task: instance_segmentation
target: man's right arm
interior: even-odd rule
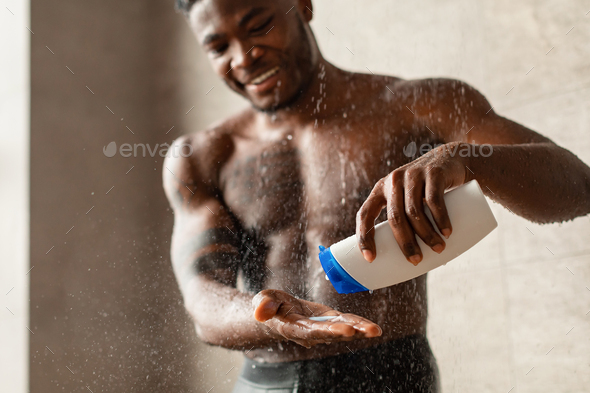
[[[214,196],[214,192],[195,163],[194,157],[175,157],[169,154],[164,163],[163,176],[164,188],[175,215],[171,249],[172,264],[184,301],[185,307],[195,323],[197,334],[202,341],[232,349],[240,349],[266,346],[284,338],[271,330],[264,324],[254,319],[252,304],[253,295],[241,292],[236,287],[237,273],[240,260],[239,247],[240,243],[239,232],[224,204]],[[175,142],[176,146],[190,142],[189,138],[181,138]],[[180,151],[171,147],[172,151]]]

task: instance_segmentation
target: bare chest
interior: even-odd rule
[[[262,143],[258,141],[245,141],[236,144],[236,151],[234,155],[223,169],[220,175],[224,198],[225,202],[246,228],[255,228],[267,234],[282,228],[289,222],[297,219],[302,213],[302,200],[304,192],[304,186],[301,174],[301,161],[299,156],[300,152],[292,143]]]
[[[311,127],[285,133],[283,137],[270,142],[247,140],[236,142],[235,151],[220,173],[224,201],[246,227],[255,228],[268,236],[287,227],[312,228],[321,228],[329,233],[329,238],[350,232],[354,227],[356,213],[378,180],[410,160],[403,153],[403,148],[411,140],[410,133],[378,132],[351,127]]]

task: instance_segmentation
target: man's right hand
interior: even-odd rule
[[[300,299],[280,290],[263,290],[256,295],[252,301],[255,319],[269,327],[269,334],[277,334],[288,340],[293,341],[308,348],[321,343],[329,344],[333,342],[350,341],[362,338],[379,337],[382,333],[382,329],[376,324],[365,318],[349,313],[341,313],[325,305]],[[320,316],[337,316],[329,321],[315,321],[308,318]]]

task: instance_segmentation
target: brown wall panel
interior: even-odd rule
[[[31,295],[30,388],[33,393],[90,390],[94,392],[188,392],[197,390],[194,328],[186,316],[169,261],[169,240],[173,219],[161,187],[162,157],[123,157],[118,154],[110,159],[103,154],[103,147],[111,142],[149,145],[152,149],[185,132],[181,118],[186,111],[181,100],[181,75],[176,60],[181,36],[187,29],[181,16],[174,12],[172,1],[116,1],[32,0],[31,90],[31,266]]]

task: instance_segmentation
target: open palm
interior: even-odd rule
[[[253,298],[254,316],[257,320],[264,323],[281,336],[288,340],[293,341],[308,348],[320,343],[328,343],[353,340],[363,338],[379,337],[383,332],[378,325],[367,319],[351,313],[342,313],[325,305],[300,299],[280,290],[263,290]],[[321,321],[310,319],[312,317],[325,317],[330,316],[336,317],[329,320]]]

